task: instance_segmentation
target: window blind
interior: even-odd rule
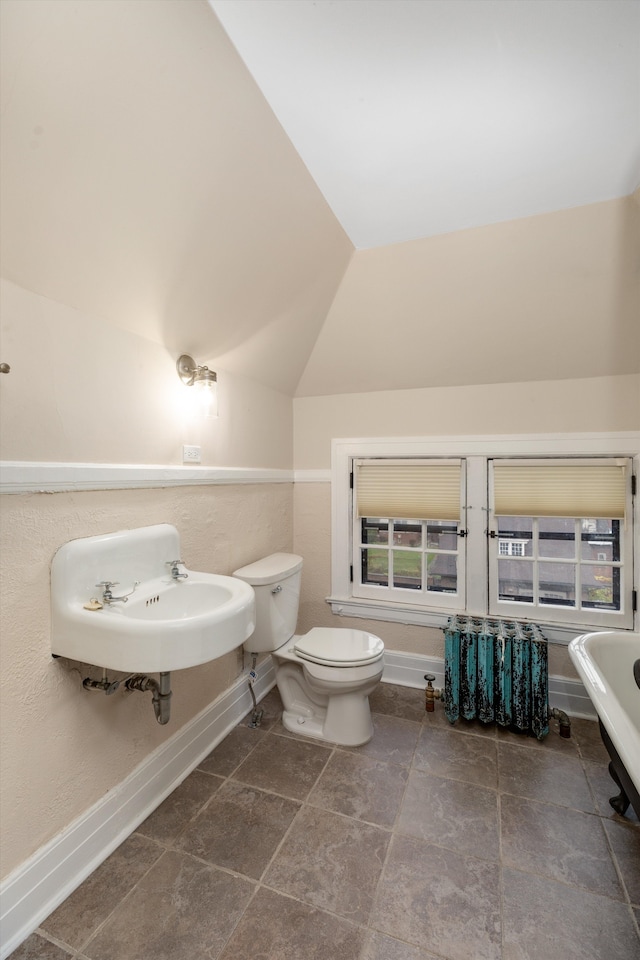
[[[432,462],[405,460],[364,460],[355,462],[355,486],[357,513],[358,517],[368,517],[410,519],[460,520],[461,480],[461,464],[459,460]]]
[[[494,514],[498,516],[554,517],[624,519],[630,461],[617,459],[590,461],[493,461]]]

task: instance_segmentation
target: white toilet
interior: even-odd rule
[[[251,653],[271,652],[276,664],[276,682],[284,705],[283,724],[288,731],[346,746],[357,746],[370,741],[373,730],[368,698],[382,677],[384,645],[378,637],[365,631],[339,628],[314,628],[304,635],[294,635],[300,596],[302,557],[278,552],[235,571],[233,575],[250,584],[254,589],[256,600],[256,629],[243,646]]]

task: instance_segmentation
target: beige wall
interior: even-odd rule
[[[381,637],[389,650],[428,657],[444,658],[444,637],[440,629],[348,617],[339,617],[333,614],[325,598],[331,595],[331,492],[329,483],[295,483],[294,494],[294,551],[304,557],[301,601],[298,631],[305,632],[315,626],[340,627],[367,630]],[[549,650],[549,670],[552,675],[577,677],[564,646],[550,644]]]
[[[3,877],[118,784],[155,749],[227,689],[243,669],[241,655],[237,651],[209,664],[172,673],[171,720],[165,728],[155,721],[150,694],[118,692],[110,697],[85,691],[80,684],[84,676],[100,677],[100,669],[50,658],[49,573],[51,559],[59,546],[70,539],[159,522],[172,522],[180,532],[183,558],[191,568],[225,574],[268,553],[292,548],[292,484],[269,484],[196,488],[4,496],[0,500],[3,549],[0,556],[3,589],[1,595],[2,648],[0,678],[0,729],[2,766],[0,802],[2,813],[2,867]]]
[[[0,328],[3,360],[11,364],[11,373],[0,378],[0,456],[4,460],[155,464],[182,464],[182,444],[200,444],[203,465],[288,469],[292,463],[292,402],[289,396],[219,368],[219,419],[210,421],[192,416],[193,389],[183,386],[176,371],[177,354],[157,343],[114,326],[100,319],[30,292],[10,282],[0,281]],[[203,364],[210,358],[199,355],[196,359]]]
[[[2,128],[2,275],[25,288],[164,345],[172,356],[185,352],[288,394],[292,393],[350,257],[354,249],[205,0],[4,0],[0,5]]]
[[[635,253],[633,209],[623,201],[357,254],[331,307],[353,249],[204,0],[2,0],[2,346],[11,374],[0,378],[1,460],[181,464],[182,443],[200,443],[205,466],[328,469],[331,437],[637,429],[640,386],[629,265]],[[323,599],[329,594],[329,484],[296,484],[294,514],[291,484],[11,496],[0,497],[2,533],[1,740],[2,870],[8,873],[118,783],[155,748],[229,687],[241,668],[236,654],[173,676],[172,720],[167,730],[156,723],[148,695],[92,695],[81,688],[82,671],[49,655],[49,566],[56,549],[69,539],[158,522],[175,523],[182,537],[183,557],[192,568],[227,573],[263,554],[294,547],[305,557],[300,628],[336,623]],[[188,419],[174,361],[184,351],[220,373],[220,419],[207,424]],[[391,649],[441,655],[440,632],[371,623]],[[328,313],[294,405],[290,398]],[[488,383],[528,376],[547,383]]]
[[[640,373],[630,375],[528,383],[524,382],[342,394],[336,396],[296,398],[294,402],[294,463],[297,470],[328,469],[331,464],[331,438],[475,435],[629,431],[640,429]]]
[[[331,438],[346,437],[452,436],[632,431],[640,429],[640,375],[528,384],[505,384],[353,394],[330,397],[297,398],[294,402],[294,457],[296,470],[328,470],[331,465]],[[388,648],[402,652],[444,657],[444,640],[440,630],[334,616],[325,600],[331,593],[331,508],[330,483],[301,482],[295,484],[294,508],[295,550],[305,558],[299,630],[305,630],[314,625],[359,627],[380,635]],[[564,646],[550,646],[550,670],[554,675],[576,676]]]
[[[395,389],[570,379],[640,373],[640,277],[637,267],[640,256],[640,197],[630,197],[355,253],[298,386],[297,396],[329,395]]]

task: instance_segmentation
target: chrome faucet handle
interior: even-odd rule
[[[105,593],[110,592],[110,588],[114,586],[119,585],[119,582],[107,581],[102,581],[94,585],[103,588]]]
[[[174,581],[181,579],[188,579],[188,573],[180,573],[178,569],[180,565],[184,565],[184,561],[179,559],[170,561],[166,561],[166,565],[170,566],[171,570],[170,569],[171,576]]]
[[[101,581],[95,585],[103,588],[103,601],[107,603],[114,602],[127,602],[128,597],[132,595],[140,584],[141,581],[135,580],[132,589],[129,593],[119,597],[113,597],[111,590],[113,586],[119,585],[119,582],[107,581]]]

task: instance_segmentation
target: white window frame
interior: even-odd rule
[[[422,586],[420,590],[389,586],[380,586],[362,581],[361,572],[361,519],[352,510],[352,560],[353,572],[351,588],[353,597],[375,600],[392,601],[405,604],[454,610],[464,609],[466,601],[465,591],[466,581],[464,574],[466,567],[466,534],[457,540],[457,589],[455,594],[432,592],[427,589],[427,571],[422,569]],[[464,505],[466,497],[465,461],[458,458],[450,461],[446,458],[437,458],[437,463],[454,463],[460,467],[460,518],[457,522],[459,530],[466,530]],[[429,551],[424,540],[419,551],[422,557],[433,551]],[[352,460],[351,468],[354,473],[355,493],[357,492],[357,471],[354,470],[356,460]],[[436,458],[415,458],[417,463],[427,464]],[[394,548],[390,543],[386,548],[392,553]],[[429,518],[414,518],[423,521]],[[426,537],[426,529],[422,536]]]
[[[579,623],[581,611],[585,627],[596,629],[632,629],[634,620],[630,604],[633,557],[633,540],[631,534],[631,522],[622,530],[620,562],[609,561],[608,565],[620,566],[622,572],[623,584],[621,595],[621,608],[617,611],[593,609],[579,611],[576,607],[550,603],[543,605],[500,599],[498,595],[498,561],[510,557],[500,557],[498,549],[489,549],[489,586],[490,596],[488,612],[490,616],[506,619],[535,619],[536,623]],[[586,566],[593,565],[594,561],[581,559],[581,541],[578,537],[576,520],[576,539],[574,543],[574,556],[556,559],[548,556],[538,556],[538,516],[532,519],[533,535],[533,556],[521,558],[524,563],[531,564],[534,571],[532,588],[537,592],[537,563],[550,564],[556,563],[574,566],[576,579],[577,602],[580,603],[580,574]],[[493,510],[493,475],[492,464],[499,464],[502,458],[490,458],[489,475],[489,529],[496,534],[496,542],[500,543],[497,518]],[[599,461],[597,457],[585,458],[575,457],[570,461],[556,457],[552,459],[540,457],[536,462],[574,463],[587,465]],[[625,492],[625,517],[632,518],[631,483],[629,479]],[[616,458],[606,458],[607,463]],[[522,458],[524,464],[529,461]]]
[[[352,492],[350,488],[350,475],[353,460],[372,457],[422,457],[465,458],[467,466],[466,560],[468,570],[484,570],[486,575],[468,577],[466,587],[466,611],[471,615],[487,616],[489,608],[486,532],[488,528],[486,493],[488,486],[488,459],[503,457],[568,457],[617,456],[632,457],[635,477],[640,473],[640,432],[622,433],[429,437],[415,438],[341,438],[332,440],[332,561],[331,594],[327,599],[334,613],[343,616],[439,627],[446,625],[450,612],[416,604],[354,597],[350,575],[352,530]],[[592,622],[565,624],[539,616],[536,610],[535,620],[545,626],[545,635],[552,641],[566,644],[575,636],[597,628]],[[640,548],[640,522],[636,522],[626,535],[633,536],[634,568],[628,570],[629,582],[635,591],[639,592]],[[631,629],[638,629],[638,615],[636,611]]]
[[[527,541],[522,539],[509,539],[500,537],[498,543],[498,558],[511,557],[515,557],[517,558],[525,556],[525,548]],[[518,548],[518,551],[514,550],[514,546]],[[505,551],[502,550],[503,547],[507,547]]]

